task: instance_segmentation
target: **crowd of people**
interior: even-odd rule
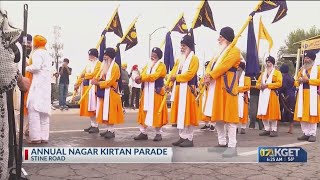
[[[191,35],[185,35],[181,41],[181,54],[177,59],[170,75],[166,75],[166,66],[161,60],[163,54],[161,49],[157,47],[152,49],[150,60],[140,73],[135,65],[130,73],[126,72],[127,65],[122,63],[121,67],[115,63],[114,48],[107,48],[104,53],[104,60],[102,64],[98,59],[98,49],[89,50],[89,62],[75,86],[76,91],[82,86],[82,94],[84,99],[80,106],[80,116],[88,116],[91,120],[91,125],[83,131],[90,133],[99,133],[99,124],[107,124],[107,131],[99,134],[107,139],[115,138],[114,125],[124,123],[123,107],[129,107],[129,79],[133,80],[132,89],[131,107],[139,108],[137,120],[140,132],[133,140],[148,140],[148,127],[155,127],[156,135],[153,140],[162,141],[162,132],[161,128],[169,122],[179,129],[179,139],[171,144],[175,146],[186,147],[193,147],[193,131],[199,125],[199,121],[204,121],[205,125],[200,130],[218,131],[218,143],[217,148],[223,148],[225,157],[232,157],[236,155],[237,133],[246,134],[247,123],[251,130],[257,125],[261,131],[260,136],[278,137],[278,125],[280,120],[290,122],[288,133],[292,133],[293,120],[300,122],[303,134],[298,140],[303,140],[315,143],[317,124],[320,120],[319,111],[319,96],[316,89],[320,84],[320,73],[319,68],[314,62],[316,55],[312,52],[307,52],[304,56],[304,63],[299,72],[296,81],[288,73],[288,65],[282,65],[279,70],[275,65],[276,61],[274,57],[270,56],[265,59],[264,69],[255,77],[245,77],[246,62],[237,47],[229,47],[234,38],[233,28],[227,27],[221,29],[218,41],[218,53],[215,58],[206,63],[206,72],[203,78],[198,79],[197,74],[199,67],[199,59],[194,53],[194,43]],[[166,103],[162,106],[167,94],[171,94],[170,100],[172,104],[169,112]],[[91,88],[88,95],[83,94],[91,83],[97,88]],[[121,78],[123,89],[119,89],[118,82]],[[231,48],[225,58],[222,59],[227,48]],[[99,69],[103,70],[99,75]]]

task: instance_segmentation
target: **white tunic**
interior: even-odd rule
[[[33,75],[32,83],[31,84],[27,101],[27,107],[33,106],[34,109],[39,112],[46,113],[50,114],[51,110],[51,70],[52,60],[47,50],[41,49],[35,51],[32,55],[32,65],[26,67],[26,71],[31,72]]]

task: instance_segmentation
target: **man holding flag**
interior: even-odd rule
[[[211,70],[205,74],[204,82],[208,88],[208,95],[206,101],[206,105],[204,111],[205,116],[211,117],[211,120],[216,122],[216,128],[218,135],[218,143],[217,147],[229,147],[221,154],[225,157],[232,157],[237,155],[236,146],[236,134],[237,124],[239,123],[238,108],[238,83],[235,82],[237,78],[236,73],[238,66],[240,63],[240,51],[237,47],[233,46],[223,60],[222,58],[227,51],[226,50],[233,40],[235,36],[232,28],[228,27],[225,27],[221,29],[219,38],[218,39],[219,44],[220,54],[211,61],[208,66]],[[229,140],[227,145],[226,133],[228,133]],[[227,131],[225,131],[225,126]]]
[[[166,75],[166,67],[164,63],[160,62],[161,57],[162,58],[163,54],[160,48],[156,47],[152,49],[151,57],[151,61],[144,68],[141,75],[135,78],[136,83],[141,84],[139,83],[143,82],[142,87],[142,94],[140,103],[139,107],[138,122],[140,126],[140,134],[133,139],[136,140],[147,140],[148,138],[147,131],[147,127],[154,126],[156,131],[156,135],[152,141],[161,141],[162,139],[161,130],[162,126],[166,125],[168,121],[168,112],[166,104],[164,106],[161,112],[158,114],[158,110],[164,97],[165,90],[164,87],[164,78]]]
[[[94,79],[90,82],[97,87],[97,93],[96,91],[97,99],[96,117],[99,124],[107,124],[107,131],[99,135],[106,137],[106,139],[110,139],[115,137],[114,124],[120,124],[124,122],[124,115],[122,110],[122,106],[121,99],[118,88],[118,84],[117,82],[120,78],[120,69],[118,65],[114,59],[116,55],[115,49],[111,48],[107,48],[104,53],[103,62],[101,66],[102,68],[102,72],[99,77],[99,80]]]
[[[280,71],[276,70],[274,66],[275,64],[275,60],[272,56],[268,56],[266,60],[266,68],[264,72],[260,76],[257,82],[256,86],[260,89],[260,93],[259,97],[257,117],[262,120],[265,130],[258,135],[264,136],[277,137],[277,123],[281,118],[280,108],[279,97],[277,89],[282,87],[282,75]]]
[[[175,146],[186,147],[193,147],[193,132],[194,126],[198,126],[197,109],[196,97],[197,73],[199,66],[199,61],[198,57],[194,55],[194,43],[193,38],[189,35],[185,35],[181,41],[181,56],[176,62],[171,73],[173,74],[170,78],[171,84],[170,82],[169,88],[173,84],[171,99],[169,100],[173,101],[171,111],[171,117],[170,119],[173,124],[177,124],[177,128],[179,129],[179,133],[180,139],[172,144]]]
[[[81,78],[79,78],[74,87],[74,90],[77,91],[81,85],[81,87],[82,96],[87,90],[91,81],[98,73],[100,69],[101,63],[98,58],[99,57],[98,52],[98,50],[94,48],[91,48],[88,53],[89,57],[89,61],[84,70],[81,74]],[[80,116],[83,116],[90,117],[91,121],[91,126],[88,128],[84,129],[85,132],[92,133],[98,133],[99,131],[98,124],[96,121],[95,113],[96,109],[97,102],[96,101],[96,88],[92,87],[87,95],[85,96],[83,101],[81,101],[80,106]]]

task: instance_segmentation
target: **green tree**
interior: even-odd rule
[[[310,38],[315,36],[320,35],[320,29],[315,26],[313,26],[308,30],[300,29],[300,28],[290,32],[285,41],[285,46],[280,47],[280,48],[277,54],[278,58],[277,65],[279,67],[283,64],[287,64],[289,67],[290,68],[289,73],[292,74],[295,72],[295,69],[293,64],[292,61],[287,61],[282,58],[283,55],[288,54],[296,54],[298,49],[299,47],[300,49],[300,44],[294,44],[294,43]]]

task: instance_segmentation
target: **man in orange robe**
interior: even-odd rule
[[[209,63],[210,71],[206,73],[204,82],[208,85],[208,96],[206,100],[206,106],[204,110],[204,115],[210,117],[212,121],[216,122],[216,128],[218,135],[218,143],[217,147],[229,147],[221,154],[225,157],[232,157],[237,154],[236,147],[236,134],[237,124],[239,123],[238,108],[238,86],[236,74],[237,69],[240,62],[240,51],[236,46],[232,47],[227,55],[222,59],[228,47],[234,39],[234,32],[232,28],[228,27],[225,27],[221,29],[219,38],[218,39],[220,54],[216,57]],[[229,140],[227,145],[226,133],[228,133]]]
[[[303,141],[315,142],[316,140],[317,123],[320,123],[320,98],[317,93],[317,89],[320,85],[320,66],[315,65],[316,54],[312,52],[309,52],[305,54],[304,60],[304,64],[300,71],[299,70],[298,76],[295,82],[295,86],[299,88],[297,95],[297,97],[294,116],[294,120],[300,122],[303,135],[297,139]]]
[[[272,56],[268,56],[266,60],[266,67],[265,72],[261,74],[257,82],[257,86],[260,90],[259,100],[258,107],[257,118],[261,119],[263,122],[265,130],[258,135],[262,136],[266,136],[275,137],[277,136],[277,121],[281,120],[281,116],[279,98],[278,94],[277,89],[282,87],[282,75],[280,71],[274,68],[275,60]]]
[[[201,95],[200,95],[199,99],[198,118],[199,120],[203,120],[205,123],[205,125],[201,128],[199,129],[205,131],[207,130],[211,131],[215,131],[215,122],[211,122],[211,119],[205,116],[204,117],[203,110],[205,106],[206,98],[208,94],[207,88],[205,87],[206,88],[205,92]],[[199,90],[201,90],[203,88],[204,84],[204,80],[202,79],[200,79],[199,84]],[[205,64],[205,69],[206,69],[210,62],[211,61],[207,61]]]
[[[198,57],[194,55],[194,41],[190,35],[185,35],[181,41],[181,56],[176,62],[171,73],[173,75],[170,77],[171,85],[173,84],[171,99],[172,103],[170,120],[172,124],[177,124],[177,128],[179,129],[179,133],[180,139],[172,144],[175,146],[186,147],[193,147],[193,132],[194,126],[198,126],[197,106],[196,97],[197,73],[199,66],[199,61]]]
[[[161,112],[162,113],[158,113],[162,100],[163,100],[165,91],[164,86],[164,78],[166,75],[166,67],[164,63],[160,62],[161,57],[162,58],[163,54],[160,48],[156,47],[152,49],[151,58],[151,62],[147,64],[142,71],[142,75],[135,78],[136,82],[139,83],[143,82],[142,89],[142,94],[140,103],[139,107],[138,122],[140,126],[140,134],[133,139],[136,140],[147,140],[148,138],[147,131],[147,127],[153,126],[156,131],[156,135],[153,140],[156,141],[161,141],[162,139],[161,130],[162,126],[166,125],[168,122],[168,111],[166,103],[165,104]]]
[[[94,48],[90,49],[88,53],[90,62],[86,65],[86,67],[81,74],[81,78],[78,78],[78,79],[75,85],[74,90],[77,91],[81,85],[81,93],[82,97],[83,95],[87,90],[91,81],[99,72],[101,65],[101,63],[98,58],[98,50]],[[95,114],[97,102],[96,101],[96,93],[95,95],[96,89],[94,85],[90,90],[89,92],[84,98],[80,105],[80,116],[90,117],[91,122],[91,126],[88,128],[84,129],[85,132],[92,133],[97,133],[99,132],[98,123],[96,122],[96,118]]]
[[[118,85],[118,81],[120,78],[120,70],[119,66],[114,59],[116,54],[115,49],[111,48],[107,48],[104,53],[103,62],[101,66],[102,67],[102,71],[100,75],[99,80],[93,79],[91,83],[97,86],[97,105],[96,116],[98,124],[103,124],[107,125],[107,131],[103,133],[99,134],[107,139],[115,138],[114,125],[117,124],[122,124],[124,121],[124,114],[123,114],[121,98],[119,92]]]
[[[241,131],[240,129],[240,134],[245,134],[245,130],[247,125],[249,113],[248,114],[249,97],[249,93],[251,82],[251,78],[246,76],[245,75],[245,69],[246,65],[245,62],[241,61],[239,65],[237,73],[239,78],[238,80],[239,84],[238,105],[239,119],[240,125]]]

